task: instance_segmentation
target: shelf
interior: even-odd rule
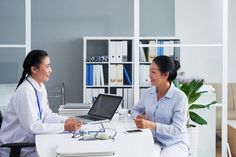
[[[132,64],[135,62],[86,62],[86,64]]]
[[[101,85],[97,86],[91,85],[93,86],[87,85],[86,84],[86,88],[108,88],[110,86],[106,85]]]
[[[116,88],[131,88],[135,86],[132,85],[113,85],[109,87]]]
[[[153,62],[139,62],[140,65],[148,65],[152,63]]]
[[[14,44],[0,44],[0,48],[26,48],[26,45],[24,45],[18,44],[20,45]]]
[[[86,64],[109,64],[109,62],[86,62]]]
[[[135,38],[131,37],[129,37],[123,36],[125,37],[85,37],[82,39],[87,40],[132,40]]]
[[[108,62],[111,64],[133,64],[135,62]]]
[[[144,86],[140,85],[140,88],[148,88],[152,86]]]

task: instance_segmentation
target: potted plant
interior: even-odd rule
[[[200,97],[202,94],[208,92],[206,91],[199,91],[199,89],[203,86],[204,80],[192,80],[192,81],[181,84],[177,81],[174,81],[175,86],[181,90],[185,93],[188,99],[188,115],[187,124],[188,132],[190,140],[190,144],[192,151],[192,156],[197,156],[198,136],[198,127],[193,123],[191,122],[194,122],[200,125],[207,125],[207,121],[205,119],[195,112],[194,111],[194,110],[208,108],[208,110],[210,106],[217,103],[215,102],[217,101],[213,101],[208,104],[203,104],[195,103]]]

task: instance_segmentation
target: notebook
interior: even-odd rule
[[[58,144],[56,152],[58,157],[85,157],[90,156],[88,157],[97,156],[111,156],[115,154],[115,151],[114,142],[110,140],[102,140],[84,141],[79,141],[75,139],[67,139],[69,140],[65,140]]]
[[[93,104],[87,115],[81,115],[76,117],[84,123],[94,123],[103,122],[111,120],[115,113],[123,98],[122,96],[113,95],[109,94],[99,94],[97,98]]]

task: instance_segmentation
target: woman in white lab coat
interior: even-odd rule
[[[41,134],[60,133],[64,131],[73,131],[77,130],[81,128],[81,123],[77,120],[66,117],[60,116],[52,112],[48,105],[47,92],[43,82],[48,82],[50,74],[52,70],[50,66],[50,59],[45,51],[41,50],[32,50],[27,56],[24,61],[23,66],[23,73],[16,90],[11,99],[8,105],[5,113],[3,119],[2,126],[0,132],[0,144],[22,142],[35,142],[35,134]],[[21,156],[36,156],[35,148],[23,148],[21,152]],[[5,157],[9,156],[10,148],[0,148],[0,156]]]

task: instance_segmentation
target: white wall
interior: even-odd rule
[[[176,36],[181,38],[182,44],[222,44],[222,0],[179,0],[175,2],[175,26],[175,30]],[[186,78],[196,77],[200,78],[204,78],[207,82],[214,83],[221,82],[222,66],[222,47],[194,47],[188,48],[184,47],[186,48],[181,48],[181,61],[182,69],[186,74]]]
[[[228,69],[229,76],[229,82],[236,82],[236,1],[234,0],[229,0],[229,66],[228,64],[229,70]]]

